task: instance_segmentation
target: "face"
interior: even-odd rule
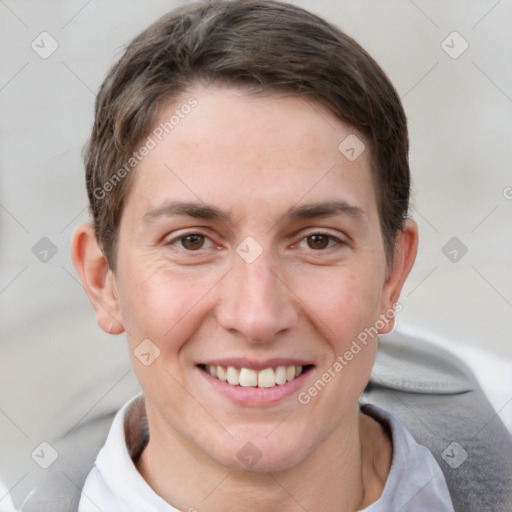
[[[183,443],[198,454],[226,467],[244,469],[244,449],[259,454],[258,469],[273,470],[286,468],[306,459],[335,434],[357,421],[357,400],[367,382],[376,351],[376,336],[355,349],[353,341],[391,307],[388,274],[367,150],[352,162],[337,148],[353,130],[320,105],[303,99],[273,95],[256,97],[236,88],[211,86],[204,90],[191,90],[161,112],[161,121],[170,119],[175,109],[193,95],[198,105],[138,164],[121,219],[114,281],[120,316],[127,335],[134,367],[146,398],[148,417],[156,439]],[[136,355],[149,346],[151,354],[143,364]]]

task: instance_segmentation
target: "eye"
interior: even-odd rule
[[[311,249],[316,250],[322,250],[327,249],[337,244],[343,243],[338,239],[330,235],[319,233],[314,233],[303,238],[299,243],[299,247]]]
[[[177,246],[190,251],[196,251],[205,248],[210,247],[214,244],[204,235],[196,233],[192,233],[180,237],[171,243],[173,245],[179,245]]]

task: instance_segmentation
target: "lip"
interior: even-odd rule
[[[207,385],[211,389],[238,405],[249,407],[255,407],[272,406],[289,398],[296,395],[307,379],[313,374],[315,367],[311,365],[307,370],[291,381],[281,385],[277,385],[271,388],[264,388],[235,386],[213,377],[206,371],[197,365],[196,370]],[[259,369],[267,368],[274,365],[274,363],[269,365],[269,361],[257,363],[268,365],[259,367]],[[221,363],[214,362],[205,364],[218,364],[224,366],[226,359]],[[240,366],[241,367],[257,369],[254,366]],[[239,359],[237,364],[229,364],[232,366],[237,366],[241,363]],[[291,361],[289,358],[285,361]],[[232,359],[228,361],[236,361]]]
[[[237,368],[243,368],[252,369],[257,371],[272,367],[273,368],[280,366],[314,366],[314,362],[304,360],[288,358],[273,358],[262,361],[258,361],[242,357],[237,358],[231,358],[215,359],[201,362],[200,365],[204,365],[230,366]]]

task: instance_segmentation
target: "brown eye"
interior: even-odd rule
[[[198,250],[204,247],[205,241],[205,236],[198,234],[191,234],[180,238],[180,240],[182,247],[188,250]]]
[[[311,249],[321,250],[327,248],[329,244],[330,237],[325,235],[319,234],[314,234],[306,237],[308,247]]]

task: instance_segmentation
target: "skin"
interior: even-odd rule
[[[151,438],[136,467],[155,491],[176,508],[211,511],[238,510],[358,510],[379,498],[388,475],[392,452],[391,441],[375,421],[359,412],[357,401],[368,380],[377,349],[376,336],[306,405],[298,403],[298,392],[308,390],[365,329],[394,307],[417,252],[417,226],[408,218],[403,231],[398,233],[392,267],[386,261],[367,149],[352,163],[337,148],[353,130],[327,109],[310,100],[274,94],[254,96],[234,87],[212,85],[205,89],[192,89],[162,110],[161,121],[169,118],[173,110],[193,94],[199,105],[139,164],[121,218],[115,273],[109,267],[88,224],[78,227],[73,236],[72,257],[103,330],[116,334],[126,331],[134,369],[144,392]],[[217,391],[196,364],[223,357],[241,357],[259,361],[277,357],[299,358],[315,365],[302,379],[300,389],[273,404],[238,404]],[[223,218],[203,218],[162,211],[175,200],[222,210]],[[342,202],[352,207],[322,215],[294,216],[290,212],[306,205]],[[143,339],[149,339],[160,349],[160,356],[149,366],[142,365],[133,352]],[[263,250],[253,263],[247,263],[235,250],[250,235]],[[236,454],[248,441],[255,445],[262,458],[248,469]],[[189,234],[205,235],[204,246],[191,251]],[[379,333],[390,331],[394,324],[391,320]]]

